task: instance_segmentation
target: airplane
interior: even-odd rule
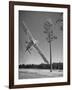
[[[31,52],[29,51],[31,51],[33,46],[38,43],[37,42],[36,40],[34,41],[30,40],[29,42],[26,41],[25,43],[27,44],[25,52],[27,52],[28,51],[31,55]]]
[[[32,40],[29,42],[26,41],[25,43],[27,44],[25,52],[27,52],[27,51],[31,54],[30,50],[31,51],[32,44],[33,46],[33,41]]]

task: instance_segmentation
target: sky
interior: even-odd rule
[[[58,18],[61,18],[62,20],[62,16],[60,14],[62,13],[52,12],[48,12],[32,11],[19,11],[19,64],[38,64],[45,63],[42,58],[38,53],[36,50],[37,49],[32,48],[31,53],[30,55],[27,51],[25,54],[26,45],[25,40],[26,40],[26,36],[24,30],[24,28],[22,22],[24,21],[30,31],[35,39],[38,41],[38,45],[42,52],[50,63],[50,51],[49,44],[46,39],[47,35],[42,32],[45,30],[43,26],[45,21],[49,19],[51,19],[54,26],[53,29],[54,35],[58,36],[57,37],[57,39],[53,41],[52,41],[51,45],[52,45],[51,49],[52,47],[52,63],[55,62],[63,62],[63,32],[64,31],[60,30],[60,26],[59,22],[58,24],[55,23]]]

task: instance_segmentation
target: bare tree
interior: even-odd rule
[[[54,25],[53,24],[51,20],[52,19],[48,19],[46,22],[45,21],[43,26],[45,30],[44,31],[44,32],[46,35],[47,36],[46,39],[49,44],[50,50],[50,72],[52,72],[52,53],[51,46],[52,48],[51,43],[51,42],[56,39],[57,39],[57,36],[54,35],[53,30]]]

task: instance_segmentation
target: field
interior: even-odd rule
[[[19,79],[25,79],[38,78],[43,78],[56,77],[62,77],[63,75],[63,71],[61,70],[53,70],[51,73],[50,70],[46,69],[19,69]]]

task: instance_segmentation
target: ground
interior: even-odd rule
[[[63,71],[61,70],[53,70],[51,73],[50,70],[46,69],[19,69],[19,79],[25,79],[38,78],[45,78],[49,77],[47,78],[52,77],[62,77],[63,75]]]

